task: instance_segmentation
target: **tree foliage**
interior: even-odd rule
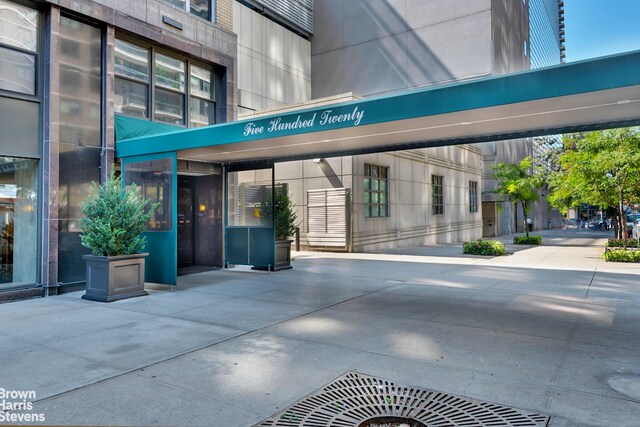
[[[260,209],[261,219],[264,224],[270,225],[272,221],[272,210],[275,211],[274,231],[276,240],[287,240],[290,236],[294,235],[297,227],[297,215],[295,211],[293,202],[290,200],[286,186],[276,188],[274,200],[270,194],[261,202]]]
[[[501,163],[496,166],[491,167],[494,171],[494,178],[497,183],[497,187],[496,192],[514,203],[520,203],[524,213],[523,219],[526,236],[529,237],[528,229],[526,218],[529,213],[531,203],[538,200],[538,190],[542,187],[544,180],[541,174],[534,170],[531,159],[528,155],[518,163]]]
[[[85,216],[79,220],[83,231],[80,236],[82,245],[91,250],[94,255],[101,256],[113,256],[133,254],[143,249],[145,245],[145,238],[140,235],[146,230],[147,222],[153,210],[157,208],[158,204],[154,205],[145,213],[149,201],[143,201],[135,184],[122,190],[121,179],[112,172],[110,178],[101,185],[92,182],[91,194],[82,205],[82,210]]]
[[[550,174],[548,182],[550,189],[549,202],[555,207],[563,211],[581,204],[590,204],[606,208],[615,208],[617,223],[616,230],[619,238],[625,231],[625,218],[624,205],[637,201],[640,194],[640,134],[637,128],[622,128],[564,136],[564,153],[559,157],[560,170]]]

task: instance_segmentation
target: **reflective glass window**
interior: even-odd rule
[[[153,211],[148,223],[148,231],[164,231],[171,230],[172,226],[172,212],[171,208],[172,192],[172,163],[171,159],[159,159],[157,160],[145,161],[126,164],[125,168],[124,183],[128,186],[135,182],[137,189],[145,200],[149,201],[147,209],[155,203],[159,203],[158,208]]]
[[[213,13],[212,0],[165,0],[169,3],[174,5],[182,10],[189,11],[193,14],[207,20],[211,20],[211,17]]]
[[[149,81],[149,49],[118,39],[115,39],[115,74],[147,82]]]
[[[211,101],[208,101],[196,98],[190,98],[190,110],[189,123],[190,127],[200,127],[215,124],[215,103]]]
[[[0,89],[8,90],[31,95],[35,95],[36,69],[36,63],[35,56],[30,54],[20,52],[2,47],[0,47]]]
[[[26,50],[34,52],[37,50],[38,32],[38,13],[37,11],[15,3],[4,0],[0,0],[0,43]]]
[[[181,125],[184,125],[184,95],[160,89],[156,89],[155,96],[154,120],[164,122]]]
[[[190,70],[190,94],[202,98],[209,99],[213,99],[213,70],[194,65],[191,65]]]
[[[210,20],[211,0],[190,0],[190,12],[206,20]]]
[[[183,61],[163,54],[157,53],[155,63],[155,84],[158,86],[182,92],[185,92],[185,62]]]
[[[168,2],[184,10],[186,9],[186,0],[168,0]]]
[[[59,137],[59,153],[58,234],[58,280],[66,284],[85,280],[85,268],[78,260],[89,251],[81,245],[79,219],[82,215],[81,204],[88,197],[91,181],[99,182],[100,155],[102,142],[101,124],[102,90],[103,81],[101,69],[102,47],[102,32],[99,28],[80,22],[68,17],[62,17],[60,23],[59,89],[59,108],[60,114]]]
[[[125,114],[129,116],[144,118],[148,118],[148,85],[124,79],[115,78],[114,109],[116,113]]]
[[[115,75],[114,108],[116,113],[179,125],[194,127],[204,126],[216,123],[215,80],[215,71],[202,65],[191,64],[185,59],[157,52],[152,47],[148,48],[120,39],[116,39],[114,57],[116,76]],[[154,58],[152,63],[149,58]]]
[[[37,160],[8,157],[0,157],[0,287],[4,284],[19,284],[36,283],[36,269],[34,263],[38,258],[36,241],[38,236],[37,191]]]

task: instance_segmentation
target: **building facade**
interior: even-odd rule
[[[443,1],[316,1],[313,6],[314,32],[310,39],[310,67],[303,67],[304,79],[295,80],[295,63],[309,63],[306,36],[285,31],[284,49],[301,44],[300,59],[291,55],[289,65],[277,46],[268,48],[276,55],[268,60],[289,68],[291,72],[269,79],[271,65],[259,65],[255,48],[248,48],[249,38],[245,33],[250,22],[260,32],[262,15],[238,2],[234,11],[234,31],[239,34],[239,88],[243,102],[240,118],[294,104],[302,108],[316,102],[336,102],[365,97],[378,96],[404,90],[526,70],[543,55],[560,61],[558,26],[562,15],[558,2],[492,0],[444,2]],[[516,140],[465,146],[414,150],[283,163],[276,166],[277,180],[287,183],[298,208],[303,246],[322,249],[330,239],[316,238],[316,228],[348,233],[347,237],[333,246],[357,251],[458,241],[507,234],[517,230],[522,213],[496,195],[491,166],[505,162],[514,162],[533,154],[533,140]],[[309,203],[316,191],[349,189],[347,216],[318,219]],[[542,212],[534,215],[536,224],[547,223],[548,208],[535,206]],[[274,101],[271,93],[282,89],[285,102]],[[389,187],[382,190],[373,187],[381,182]],[[263,37],[262,49],[273,38]],[[384,174],[383,181],[379,181],[372,173]],[[277,28],[279,19],[272,22],[265,25]],[[251,86],[251,97],[243,91]]]
[[[108,173],[114,161],[115,112],[185,127],[199,126],[228,121],[235,118],[236,35],[232,31],[233,2],[229,0],[183,0],[134,2],[78,0],[62,1],[18,1],[0,0],[0,105],[1,207],[2,247],[0,297],[4,300],[55,293],[85,283],[85,268],[80,256],[88,251],[80,245],[78,219],[81,214],[81,203],[88,195],[91,182],[97,182]]]

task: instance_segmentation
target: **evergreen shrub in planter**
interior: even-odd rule
[[[514,244],[525,245],[541,245],[542,243],[542,237],[540,236],[515,236],[513,242]]]
[[[273,220],[275,239],[275,263],[274,270],[291,269],[291,245],[292,241],[289,237],[295,234],[297,226],[297,215],[294,208],[294,205],[289,196],[288,191],[288,186],[285,184],[277,184],[275,192],[275,199],[269,197],[261,203],[260,209],[261,219],[264,224],[272,224],[272,211],[275,211],[275,220]]]
[[[100,186],[92,182],[92,193],[82,205],[84,217],[79,220],[83,231],[80,236],[82,245],[91,250],[92,254],[83,256],[87,263],[86,278],[86,291],[82,298],[97,301],[108,302],[147,294],[144,290],[144,260],[148,253],[137,253],[145,247],[145,238],[141,235],[146,229],[148,220],[158,204],[154,205],[145,213],[148,203],[142,199],[135,185],[123,190],[120,178],[112,172],[110,178]]]
[[[503,243],[499,241],[493,240],[482,240],[480,239],[476,241],[465,242],[463,245],[463,253],[466,254],[496,256],[504,255],[506,252]]]

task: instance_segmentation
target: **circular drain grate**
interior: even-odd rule
[[[448,394],[411,387],[397,385],[389,381],[353,372],[349,372],[321,389],[274,416],[256,425],[256,427],[327,427],[356,427],[368,420],[387,417],[399,417],[417,421],[428,426],[516,426],[520,427],[533,426],[547,426],[549,417],[512,408]]]

